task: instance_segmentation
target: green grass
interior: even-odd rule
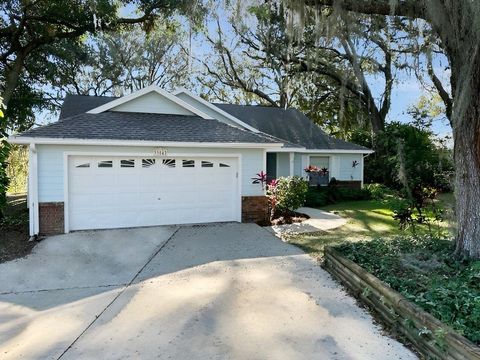
[[[336,245],[346,242],[368,241],[377,238],[393,238],[406,233],[411,234],[411,230],[400,230],[397,222],[392,218],[393,212],[391,209],[393,199],[389,200],[368,200],[344,202],[326,206],[320,209],[335,213],[348,220],[344,226],[328,231],[289,237],[289,242],[298,246],[315,256],[322,256],[324,246]],[[429,231],[426,226],[418,226],[417,224],[416,229],[419,234],[425,234]],[[447,230],[447,224],[443,223],[440,227],[441,232]],[[439,226],[433,226],[438,229]],[[447,199],[443,201],[451,201]]]

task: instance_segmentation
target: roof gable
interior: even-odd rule
[[[121,97],[106,103],[90,110],[86,113],[97,114],[107,111],[131,112],[138,113],[152,113],[161,114],[184,115],[196,115],[206,119],[213,118],[175,96],[163,90],[157,86],[153,85],[126,96]]]

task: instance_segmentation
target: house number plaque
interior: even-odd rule
[[[153,154],[156,155],[164,156],[167,155],[167,149],[165,148],[154,148],[153,150]]]

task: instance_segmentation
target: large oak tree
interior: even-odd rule
[[[480,39],[480,1],[466,0],[304,0],[304,5],[319,10],[332,7],[335,11],[345,11],[371,15],[382,15],[424,20],[429,23],[441,42],[442,47],[449,61],[451,69],[450,83],[453,97],[450,119],[453,131],[454,145],[454,157],[456,169],[455,187],[456,197],[456,212],[458,229],[456,239],[456,254],[480,259]]]

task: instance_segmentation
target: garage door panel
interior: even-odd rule
[[[69,221],[71,230],[162,225],[171,224],[228,221],[237,221],[239,202],[237,171],[237,160],[233,158],[203,158],[181,157],[170,158],[140,157],[70,157],[69,162]],[[107,167],[98,167],[99,163]]]

